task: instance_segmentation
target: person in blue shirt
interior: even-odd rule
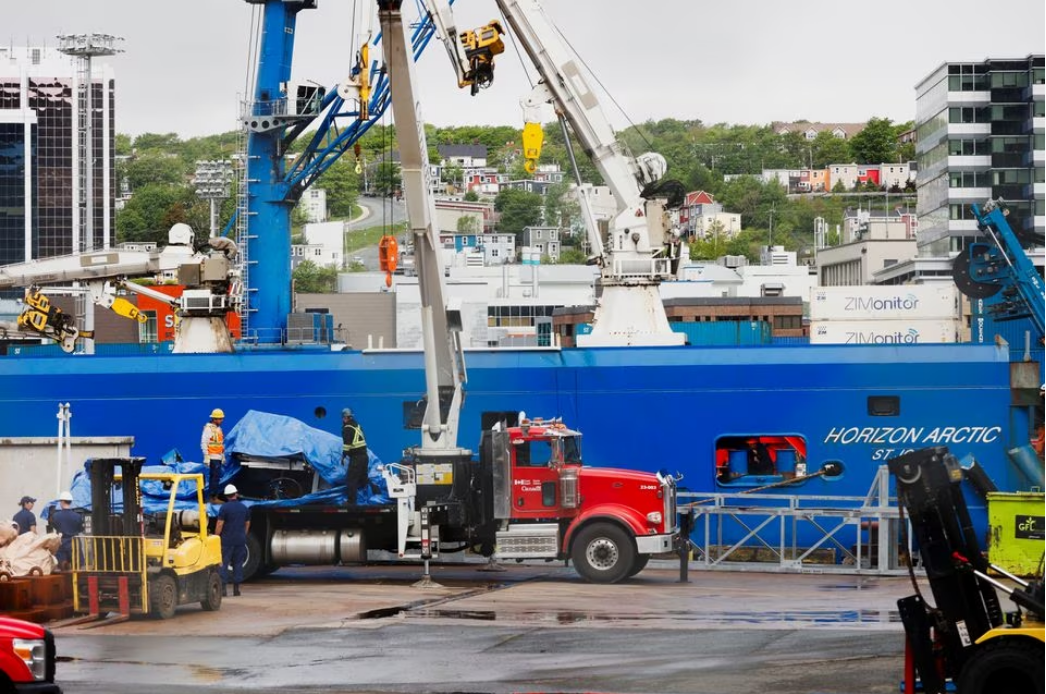
[[[59,563],[59,568],[64,571],[69,569],[71,561],[71,555],[72,539],[83,532],[83,519],[81,515],[72,509],[73,497],[69,491],[64,491],[59,495],[60,508],[54,511],[49,518],[50,525],[62,536],[60,546],[55,556]]]
[[[18,524],[19,532],[19,536],[28,532],[35,533],[37,524],[36,517],[32,510],[36,500],[35,498],[28,496],[23,496],[19,503],[21,509],[13,516],[13,521]]]
[[[223,491],[227,501],[220,506],[214,533],[221,537],[222,555],[221,577],[223,586],[223,596],[228,596],[229,564],[232,566],[231,576],[233,585],[233,596],[241,596],[240,585],[243,578],[243,565],[247,558],[247,536],[250,526],[250,510],[240,499],[237,488],[232,484],[228,484]]]

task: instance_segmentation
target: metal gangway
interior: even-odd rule
[[[907,564],[902,561],[904,552],[911,556],[911,546],[900,547],[900,515],[896,499],[889,496],[889,472],[885,465],[880,466],[866,496],[786,495],[753,491],[741,493],[700,493],[679,491],[679,513],[692,513],[692,548],[691,569],[706,570],[883,575],[907,574]]]

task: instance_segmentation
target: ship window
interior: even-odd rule
[[[900,401],[899,396],[869,396],[867,409],[870,416],[900,416]]]
[[[731,488],[735,487],[748,488],[777,484],[794,479],[797,485],[808,473],[806,458],[807,446],[804,437],[793,435],[776,435],[754,434],[748,435],[719,437],[715,445],[715,481],[717,486]]]

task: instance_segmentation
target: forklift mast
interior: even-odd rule
[[[90,534],[97,536],[124,536],[143,535],[143,518],[140,487],[138,481],[145,458],[141,457],[127,458],[94,458],[86,462],[91,485],[91,520]],[[122,510],[118,515],[112,512],[112,490],[118,476],[122,500]]]
[[[942,644],[950,673],[960,673],[971,652],[970,646],[985,633],[1004,624],[1004,616],[997,593],[992,585],[979,579],[975,572],[987,575],[989,566],[981,551],[961,488],[963,471],[956,458],[944,447],[932,447],[911,452],[888,461],[888,466],[896,481],[899,505],[908,516],[936,605],[936,610],[929,610],[918,594],[897,602],[918,669],[929,692],[943,691],[944,681],[937,678],[934,663],[936,649],[930,634],[931,626]]]

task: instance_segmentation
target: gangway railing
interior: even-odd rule
[[[867,495],[863,497],[801,494],[739,493],[708,494],[679,491],[680,514],[690,510],[693,516],[691,539],[693,550],[692,568],[703,570],[899,575],[907,573],[906,565],[902,565],[899,543],[900,514],[895,499],[889,496],[889,474],[886,466],[881,466]]]

